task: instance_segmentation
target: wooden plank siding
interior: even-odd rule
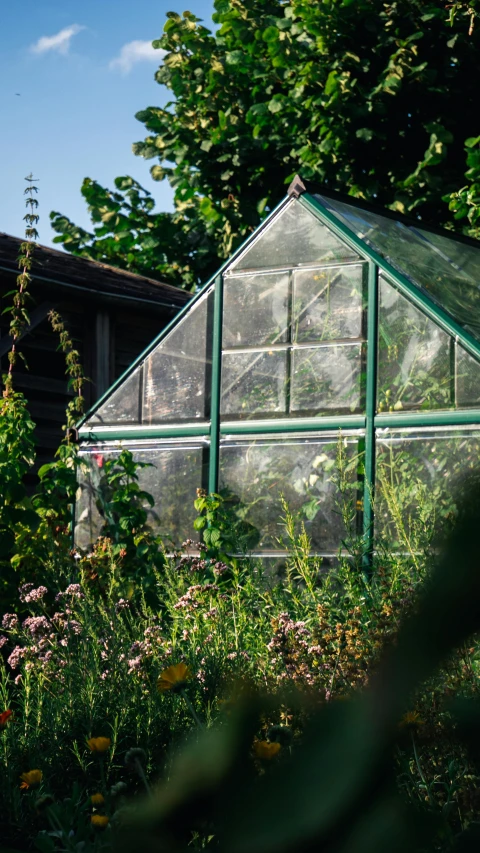
[[[31,291],[34,300],[28,309],[33,324],[19,344],[19,351],[25,356],[26,366],[19,360],[14,373],[14,386],[26,395],[32,416],[36,423],[37,467],[50,460],[63,435],[62,426],[65,422],[65,408],[72,394],[67,385],[64,356],[58,349],[58,337],[52,332],[46,311],[51,306],[60,313],[79,352],[86,374],[90,379],[84,390],[87,407],[91,406],[124,371],[190,298],[190,294],[168,285],[43,247],[35,249]],[[11,297],[4,296],[14,288],[17,271],[16,261],[20,240],[0,233],[0,311],[11,304]],[[3,374],[8,368],[7,352],[11,343],[8,339],[9,314],[0,315],[0,367]]]

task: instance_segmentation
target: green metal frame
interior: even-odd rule
[[[363,523],[365,543],[365,561],[369,564],[373,550],[373,505],[375,478],[375,428],[377,377],[378,308],[378,267],[370,260],[368,271],[367,331],[366,401],[366,428],[365,447],[363,513]]]
[[[220,437],[220,412],[221,378],[222,342],[223,302],[223,276],[219,275],[215,281],[215,289],[213,321],[212,368],[211,401],[210,443],[209,466],[209,476],[208,480],[210,493],[218,492],[219,449]]]
[[[210,426],[208,422],[204,424],[186,424],[181,426],[175,425],[168,425],[157,427],[152,426],[118,427],[114,426],[110,427],[100,427],[86,430],[84,429],[79,431],[79,439],[94,442],[136,439],[177,438],[202,437],[208,437],[210,434]]]
[[[344,429],[364,429],[366,424],[366,416],[358,415],[349,416],[306,418],[283,418],[268,420],[222,421],[220,431],[222,435],[235,435],[260,433],[271,434],[276,434],[288,432],[307,432],[328,431]]]
[[[251,235],[165,328],[97,403],[78,425],[80,439],[92,442],[137,439],[205,439],[210,443],[208,478],[209,492],[218,491],[219,455],[221,438],[227,436],[273,435],[345,430],[365,430],[365,450],[363,508],[363,529],[365,545],[364,565],[368,569],[373,551],[374,515],[373,509],[375,478],[376,429],[425,428],[440,426],[480,425],[480,409],[381,414],[376,412],[379,317],[379,273],[386,274],[390,283],[480,362],[480,343],[427,295],[340,221],[313,196],[306,192],[298,197],[297,201],[355,251],[368,266],[367,341],[365,415],[266,419],[234,421],[220,420],[223,307],[223,273],[261,233],[293,198],[287,195],[255,233]],[[115,391],[182,319],[212,286],[214,291],[210,422],[151,426],[110,426],[90,428],[85,425],[88,419]]]

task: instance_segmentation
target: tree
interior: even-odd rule
[[[465,185],[465,140],[471,145],[477,134],[477,72],[480,37],[472,4],[456,3],[448,7],[441,0],[326,0],[216,0],[214,19],[217,29],[213,34],[191,12],[168,13],[163,36],[152,44],[166,53],[155,79],[171,91],[173,98],[164,108],[148,107],[137,114],[148,135],[132,147],[136,155],[156,161],[151,170],[153,180],[168,179],[175,191],[175,213],[155,213],[151,195],[130,178],[117,178],[115,193],[86,178],[82,189],[95,226],[93,234],[84,231],[56,212],[51,218],[65,249],[191,288],[206,279],[284,195],[285,187],[296,172],[308,179],[457,230],[468,229],[464,204],[450,211],[447,198]]]

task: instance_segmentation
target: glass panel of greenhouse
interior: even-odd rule
[[[174,551],[188,539],[196,539],[194,502],[198,489],[220,494],[231,517],[235,553],[275,560],[289,551],[285,517],[290,514],[297,532],[306,537],[310,554],[321,556],[327,566],[359,536],[367,558],[386,539],[408,553],[419,546],[426,511],[440,522],[454,512],[456,494],[480,455],[480,246],[390,214],[294,183],[288,195],[84,419],[79,426],[80,447],[75,539],[77,547],[85,550],[108,529],[112,470],[121,477],[121,452],[128,449],[138,463],[138,485],[154,499],[145,503],[149,527]]]
[[[376,496],[376,533],[397,550],[405,552],[418,550],[427,526],[424,519],[435,516],[440,526],[451,518],[455,510],[455,502],[472,472],[478,472],[480,453],[480,426],[450,427],[418,429],[380,429],[377,435]]]

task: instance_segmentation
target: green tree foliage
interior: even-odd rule
[[[295,172],[323,184],[451,228],[469,228],[456,221],[468,215],[468,204],[449,213],[448,198],[465,184],[465,144],[470,145],[478,132],[476,81],[480,27],[475,27],[475,4],[453,3],[448,8],[442,0],[323,0],[215,0],[214,34],[189,12],[168,14],[163,36],[152,44],[166,53],[155,79],[169,90],[173,98],[162,108],[150,106],[137,114],[148,135],[133,146],[134,153],[154,162],[151,172],[154,181],[168,179],[175,192],[175,213],[155,213],[152,196],[129,177],[117,178],[114,193],[87,178],[82,189],[95,227],[92,234],[79,228],[58,212],[51,215],[57,238],[69,251],[190,287],[202,281],[257,226],[263,215],[279,201]]]

